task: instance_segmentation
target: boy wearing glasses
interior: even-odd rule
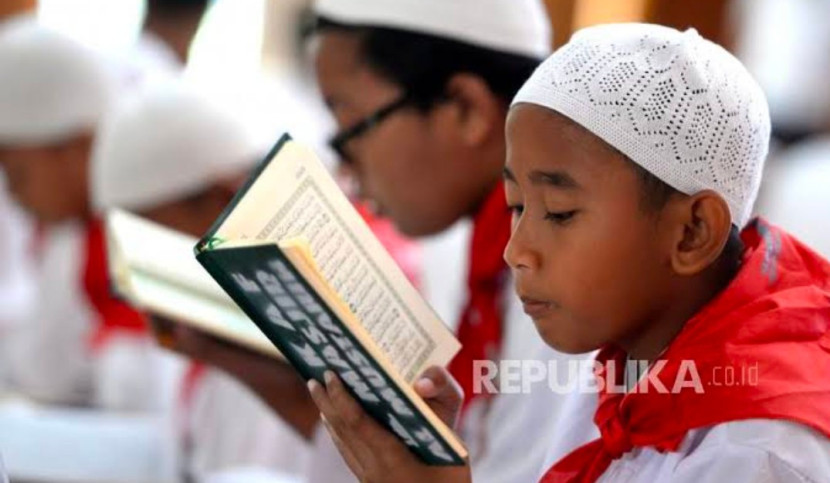
[[[510,289],[509,273],[501,255],[509,236],[510,219],[500,178],[505,152],[503,128],[510,100],[550,49],[549,23],[541,3],[536,0],[371,0],[323,0],[315,3],[316,24],[313,35],[316,74],[322,94],[340,129],[330,143],[359,183],[360,195],[408,236],[421,237],[438,234],[465,218],[474,220],[468,259],[466,306],[457,331],[464,348],[449,368],[466,393],[462,429],[475,472],[485,482],[521,482],[534,478],[545,453],[544,445],[532,443],[546,441],[552,433],[563,397],[541,384],[529,388],[530,394],[519,394],[522,388],[497,394],[499,381],[491,376],[489,385],[475,383],[476,362],[564,360],[564,356],[543,345]],[[324,431],[318,431],[309,481],[353,480]],[[292,412],[280,406],[278,385],[259,382],[249,384],[284,417],[291,419]],[[244,355],[223,351],[226,368],[242,379],[252,379]],[[431,387],[417,387],[426,396]],[[513,444],[519,437],[528,444]],[[478,375],[489,375],[479,368]]]

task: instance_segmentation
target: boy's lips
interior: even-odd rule
[[[533,319],[541,318],[555,308],[555,306],[552,302],[540,300],[522,296],[520,298],[522,302],[524,312]]]

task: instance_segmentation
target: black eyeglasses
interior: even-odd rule
[[[342,162],[349,163],[350,159],[345,150],[346,145],[351,141],[363,135],[367,132],[376,127],[386,118],[412,101],[408,95],[402,95],[397,99],[379,109],[354,125],[336,134],[329,142],[330,147],[336,152]]]

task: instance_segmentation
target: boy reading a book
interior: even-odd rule
[[[745,482],[824,481],[830,469],[830,264],[793,237],[760,219],[748,222],[759,184],[769,138],[769,116],[764,94],[736,59],[692,30],[683,32],[655,25],[621,24],[583,29],[536,71],[513,101],[507,124],[508,153],[504,171],[507,201],[513,212],[512,236],[504,255],[515,277],[515,286],[541,337],[551,346],[570,353],[601,349],[595,361],[598,394],[576,393],[541,473],[541,482],[587,481],[728,481]],[[310,382],[310,390],[346,460],[361,481],[470,481],[468,468],[428,469],[413,459],[402,445],[363,413],[334,374],[328,374],[326,387]],[[446,402],[453,392],[446,378],[422,383]],[[626,361],[644,361],[649,365],[640,373]],[[751,375],[736,381],[721,374],[743,372]]]
[[[504,152],[503,125],[509,102],[549,49],[549,29],[542,5],[537,0],[504,0],[400,1],[332,0],[315,3],[318,22],[314,36],[316,73],[322,92],[341,130],[331,143],[357,177],[363,195],[409,236],[426,236],[440,233],[466,217],[474,220],[467,288],[467,304],[457,335],[464,347],[452,367],[468,394],[463,433],[474,467],[484,481],[523,481],[534,476],[545,455],[541,444],[528,450],[512,444],[512,436],[545,442],[550,436],[562,397],[539,385],[531,395],[482,393],[473,387],[474,361],[531,358],[541,361],[563,357],[546,347],[537,337],[510,288],[502,253],[509,234],[509,218],[500,182]],[[333,481],[349,471],[322,454],[336,452],[324,434],[309,479],[313,481]],[[500,463],[507,459],[515,460],[511,466]]]
[[[196,92],[184,82],[169,82],[155,86],[121,106],[108,119],[96,140],[91,171],[92,196],[95,207],[101,211],[113,208],[130,210],[158,223],[195,237],[202,235],[226,206],[263,151],[248,126],[232,113]],[[239,470],[243,467],[265,467],[286,473],[297,472],[302,468],[303,440],[244,388],[221,372],[191,362],[179,390],[185,421],[183,439],[187,441],[186,466],[189,474],[199,479]],[[258,361],[266,370],[255,368],[243,374],[241,381],[247,385],[278,384],[284,391],[274,404],[286,418],[293,421],[300,433],[309,432],[317,423],[318,415],[312,411],[301,380],[289,366],[264,355]],[[154,331],[163,345],[177,349],[177,337],[187,337],[180,324],[154,317]],[[291,456],[283,451],[285,447],[296,448]],[[186,356],[203,355],[197,351]],[[189,251],[178,256],[189,256]]]

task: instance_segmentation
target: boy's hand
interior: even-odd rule
[[[388,482],[401,483],[419,483],[427,481],[437,483],[470,483],[471,478],[469,465],[445,467],[425,465],[416,458],[398,438],[384,428],[368,415],[350,395],[338,377],[331,370],[325,373],[326,387],[313,380],[308,383],[309,390],[323,417],[323,421],[345,461],[361,482],[376,483]],[[435,404],[431,405],[450,426],[457,414],[461,398],[451,378],[442,370],[424,372],[430,383],[419,380],[416,384],[416,389],[422,396],[426,393]]]
[[[444,367],[434,366],[425,370],[413,386],[416,392],[424,399],[427,404],[448,427],[455,428],[463,401],[464,395],[462,390],[458,384]]]
[[[156,339],[161,346],[192,359],[200,361],[222,370],[246,385],[264,402],[284,420],[306,439],[310,440],[319,421],[319,414],[306,389],[303,380],[290,365],[258,352],[227,342],[195,329],[157,316],[151,316],[151,325]]]

